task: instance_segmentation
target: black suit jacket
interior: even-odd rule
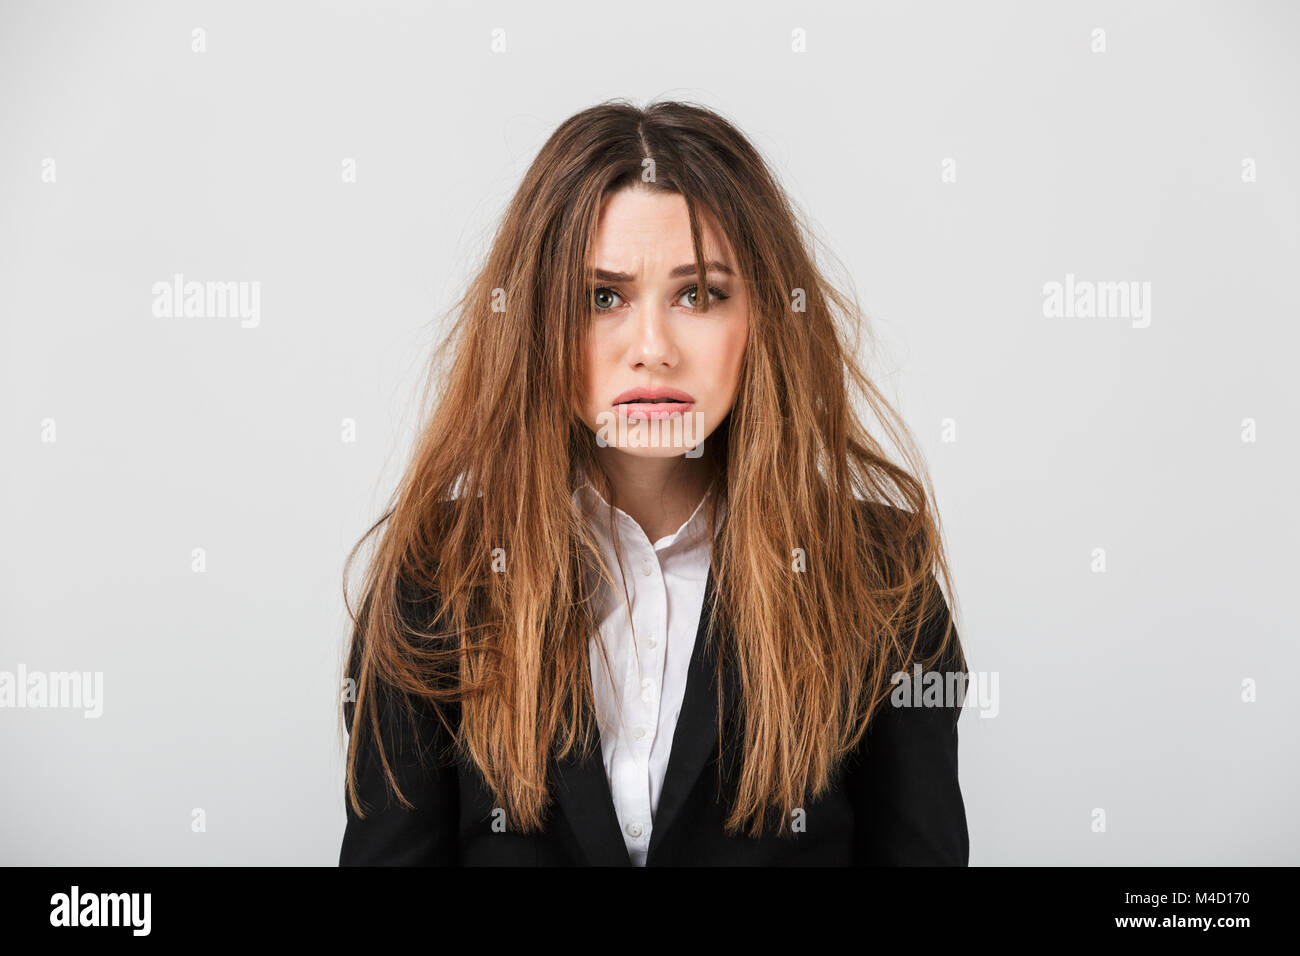
[[[970,844],[958,776],[958,720],[962,707],[879,707],[859,746],[838,772],[833,789],[805,806],[804,832],[779,837],[771,827],[760,838],[727,835],[722,828],[738,767],[724,755],[722,786],[718,784],[715,647],[705,630],[715,585],[710,571],[693,655],[648,848],[646,866],[677,865],[967,865]],[[440,761],[433,768],[419,764],[418,747],[433,748],[436,755],[449,745],[448,732],[430,710],[420,708],[417,739],[413,739],[405,719],[382,722],[386,754],[414,810],[404,809],[392,798],[372,746],[358,752],[358,792],[370,810],[361,820],[345,796],[347,818],[339,865],[577,865],[630,866],[597,742],[587,759],[552,760],[550,768],[555,800],[542,833],[495,832],[493,799],[472,763]],[[949,614],[945,605],[927,623],[922,643],[938,640]],[[724,704],[724,741],[736,738],[730,677]],[[344,704],[349,728],[355,704]]]

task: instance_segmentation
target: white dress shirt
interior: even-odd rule
[[[630,608],[620,587],[613,592],[604,584],[597,619],[600,631],[590,641],[590,662],[603,762],[620,827],[632,864],[644,866],[696,638],[710,563],[706,494],[688,520],[677,531],[651,543],[642,528],[621,509],[615,509],[616,539],[622,553]],[[608,504],[590,483],[577,488],[573,498],[585,515],[617,582],[620,575],[608,524]],[[608,670],[600,651],[601,640],[609,660]]]

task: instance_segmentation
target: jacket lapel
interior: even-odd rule
[[[711,606],[715,599],[713,571],[710,567],[686,685],[647,852],[647,865],[653,862],[655,854],[717,745],[718,731],[716,720],[716,644],[707,627]],[[631,866],[602,761],[602,749],[598,742],[584,761],[575,756],[554,762],[556,777],[555,797],[591,866]],[[727,713],[735,701],[730,696],[726,702]]]
[[[598,741],[584,761],[576,755],[554,762],[556,782],[554,795],[590,866],[630,866],[631,862],[626,849],[602,761],[602,749]]]

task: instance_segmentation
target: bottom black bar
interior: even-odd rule
[[[594,943],[605,920],[625,938],[682,943],[682,936],[659,936],[661,932],[705,926],[724,934],[784,932],[815,946],[842,939],[870,944],[893,938],[917,947],[946,946],[974,934],[997,940],[1051,937],[1184,942],[1197,937],[1229,945],[1261,930],[1286,930],[1293,868],[1026,868],[802,870],[791,869],[487,870],[288,868],[122,868],[7,867],[8,889],[0,896],[6,939],[76,935],[81,943],[159,940],[208,944],[275,941],[340,943],[443,930],[540,934],[571,918]]]

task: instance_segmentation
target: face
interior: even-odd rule
[[[597,435],[598,443],[638,457],[698,456],[698,446],[727,416],[736,398],[749,323],[749,305],[730,246],[710,222],[701,223],[708,289],[697,289],[687,206],[681,195],[631,186],[606,198],[595,237],[590,320],[584,355],[586,387],[581,416]],[[710,296],[707,314],[699,309]]]

